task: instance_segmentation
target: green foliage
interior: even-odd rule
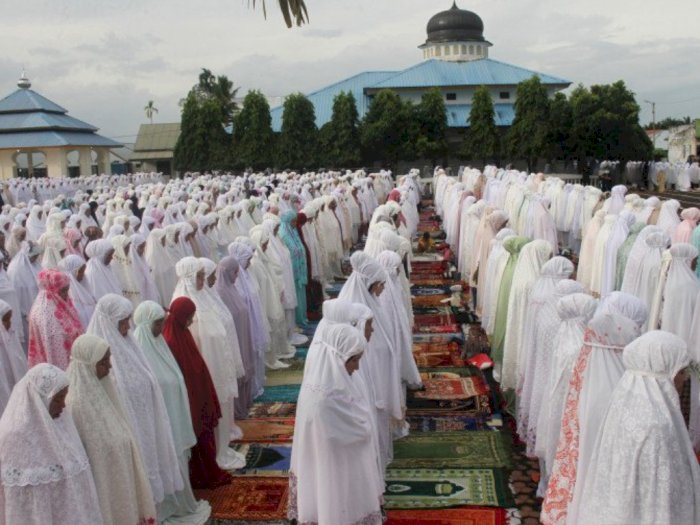
[[[475,92],[472,101],[472,105],[468,123],[468,127],[462,148],[461,154],[470,159],[479,159],[485,164],[490,159],[495,159],[499,157],[500,149],[500,137],[495,121],[495,113],[491,95],[489,89],[485,86],[480,86]]]
[[[315,164],[318,146],[318,130],[315,123],[315,110],[313,104],[301,92],[287,96],[284,103],[281,132],[277,144],[277,162],[280,168],[291,168],[298,169],[309,168]]]
[[[549,148],[549,117],[550,105],[546,88],[541,82],[539,77],[533,75],[530,79],[522,82],[517,86],[515,108],[515,117],[508,134],[509,150],[514,157],[526,159],[529,170],[533,170],[537,163],[538,158],[546,155]]]
[[[353,167],[358,165],[361,159],[359,120],[355,97],[351,92],[342,92],[334,97],[332,119],[322,127],[319,134],[320,151],[319,160],[328,166],[341,167]]]
[[[652,122],[648,123],[645,127],[645,129],[655,129],[659,130],[664,129],[668,129],[674,127],[691,124],[691,116],[687,116],[682,118],[667,117],[656,123]]]
[[[181,122],[181,132],[175,147],[174,156],[175,168],[180,171],[203,171],[224,168],[228,167],[228,137],[222,126],[221,109],[214,99],[200,98],[195,91],[191,90],[186,99],[183,108]]]
[[[373,97],[360,129],[360,134],[364,157],[369,160],[387,161],[392,165],[396,165],[400,159],[405,159],[413,155],[411,139],[415,136],[414,129],[413,108],[410,102],[404,102],[397,93],[391,90],[381,90]]]
[[[272,166],[273,160],[274,135],[271,125],[270,107],[264,95],[259,91],[250,91],[246,96],[243,103],[243,108],[234,120],[233,131],[233,152],[236,167],[252,167],[257,170]]]
[[[420,158],[430,159],[434,164],[446,156],[448,151],[447,132],[448,128],[446,110],[442,92],[437,87],[422,95],[421,101],[416,107],[414,113],[417,125],[415,143],[416,152]]]
[[[572,110],[571,105],[563,93],[556,93],[550,101],[549,142],[550,147],[548,157],[551,159],[557,158],[566,159],[570,158],[570,135],[573,122]]]
[[[307,8],[305,4],[304,0],[278,0],[278,4],[286,24],[290,29],[295,24],[301,26],[309,21]],[[267,17],[266,0],[248,0],[249,5],[251,5],[254,9],[259,1],[262,5],[264,16]]]
[[[216,101],[220,109],[222,117],[222,123],[226,126],[232,123],[234,115],[238,108],[235,99],[239,88],[233,88],[233,82],[229,80],[227,76],[223,75],[215,76],[209,69],[203,68],[199,76],[199,82],[195,89],[198,95],[203,98],[210,98]]]

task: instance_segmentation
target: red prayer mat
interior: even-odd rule
[[[440,510],[409,510],[387,511],[388,520],[384,525],[506,525],[507,521],[507,514],[505,509],[494,507],[478,507],[474,506]]]
[[[451,313],[445,313],[441,314],[414,314],[414,320],[416,325],[431,326],[440,326],[454,324],[456,323],[456,317]]]
[[[291,418],[269,418],[238,420],[237,423],[243,431],[243,437],[236,442],[292,442],[295,420],[292,416]]]
[[[476,375],[472,377],[448,378],[428,378],[423,380],[424,390],[415,392],[415,398],[438,400],[453,400],[466,399],[488,393],[488,387],[482,379]]]
[[[213,490],[195,490],[196,497],[209,501],[212,508],[212,518],[219,520],[266,521],[286,519],[289,483],[287,478],[235,478],[232,483]]]

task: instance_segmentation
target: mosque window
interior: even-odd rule
[[[499,98],[503,100],[511,99],[510,98],[510,92],[506,91],[503,91],[499,93]]]
[[[449,45],[445,45],[447,46],[444,46],[445,54],[446,56],[451,54],[451,49]]]
[[[457,94],[455,93],[446,93],[446,100],[449,101],[456,101],[457,99]]]
[[[469,55],[473,55],[474,53],[474,47],[475,46],[471,45],[469,47]]]
[[[464,55],[468,54],[467,53],[467,46],[463,44],[462,46],[461,44],[461,53]]]
[[[439,46],[435,48],[435,56],[441,56],[441,46],[440,48]]]
[[[459,45],[455,45],[457,44],[453,45],[453,52],[455,55],[459,54]]]

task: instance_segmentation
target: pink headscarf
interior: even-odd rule
[[[47,362],[60,368],[66,370],[69,364],[72,344],[84,331],[78,314],[70,299],[63,299],[60,294],[61,290],[70,287],[70,280],[68,276],[60,271],[52,269],[42,270],[38,275],[39,292],[29,314],[29,334],[28,363],[30,368],[38,363]]]
[[[680,215],[683,220],[675,229],[672,240],[672,244],[685,243],[690,243],[691,236],[700,219],[700,210],[696,207],[691,207],[683,210]]]
[[[64,231],[64,239],[66,243],[66,255],[72,254],[82,256],[82,252],[80,243],[78,242],[77,246],[74,246],[75,243],[83,238],[83,236],[79,230],[75,228],[69,228]]]

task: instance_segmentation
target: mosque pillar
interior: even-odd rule
[[[92,175],[92,164],[91,147],[78,147],[79,156],[80,176],[88,176]]]
[[[96,149],[97,157],[98,172],[101,176],[101,174],[111,175],[110,149],[106,148],[100,148]]]
[[[11,178],[15,176],[15,171],[14,152],[11,150],[0,150],[0,179],[7,179]]]
[[[46,161],[48,177],[53,178],[64,177],[68,177],[68,166],[67,151],[59,148],[46,149]]]

